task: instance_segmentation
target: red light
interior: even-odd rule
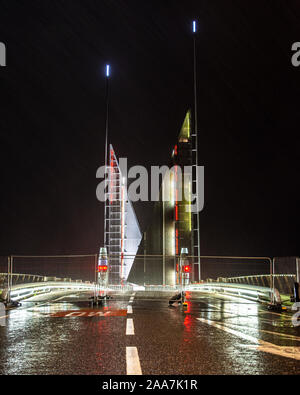
[[[186,273],[190,273],[191,269],[192,268],[188,265],[184,265],[186,266],[183,266],[183,271]]]
[[[105,272],[107,271],[108,267],[107,265],[100,265],[99,267],[98,265],[98,269],[99,273],[100,271]]]

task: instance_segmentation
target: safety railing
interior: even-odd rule
[[[215,282],[216,283],[211,282],[207,283],[199,284],[194,284],[185,286],[185,290],[191,291],[195,291],[211,293],[217,293],[230,295],[260,302],[269,302],[274,300],[278,303],[281,303],[279,292],[275,289],[260,286],[241,284],[234,284]]]
[[[10,297],[12,301],[18,301],[32,297],[37,295],[49,293],[55,291],[95,291],[95,285],[91,283],[69,282],[63,282],[49,281],[42,284],[32,283],[24,284],[20,284],[12,286],[10,293]],[[5,292],[8,290],[4,290],[4,294],[3,296],[5,300]]]

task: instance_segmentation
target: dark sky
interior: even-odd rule
[[[96,170],[104,161],[105,103],[104,65],[109,61],[112,71],[111,92],[110,135],[117,154],[129,158],[129,165],[161,165],[167,163],[186,111],[192,104],[193,97],[191,21],[196,17],[201,25],[197,40],[200,161],[205,167],[205,207],[201,215],[201,253],[208,254],[288,256],[300,254],[299,235],[299,181],[300,69],[291,65],[291,44],[300,40],[300,5],[298,1],[147,0],[60,0],[0,0],[0,40],[7,46],[7,67],[0,68],[1,99],[0,140],[1,146],[0,255],[15,253],[26,254],[95,253],[102,242],[102,223],[103,205],[96,200]],[[151,218],[151,203],[136,204],[137,214],[143,231]]]

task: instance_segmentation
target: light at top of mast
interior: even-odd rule
[[[106,67],[106,77],[109,77],[110,75],[110,65],[107,64]]]
[[[193,33],[196,33],[197,29],[197,25],[195,19],[193,22]]]

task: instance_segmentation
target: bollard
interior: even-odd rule
[[[300,283],[296,282],[294,284],[294,301],[296,302],[300,302],[299,291],[299,284]]]
[[[4,303],[0,302],[0,326],[6,326],[6,311]]]

